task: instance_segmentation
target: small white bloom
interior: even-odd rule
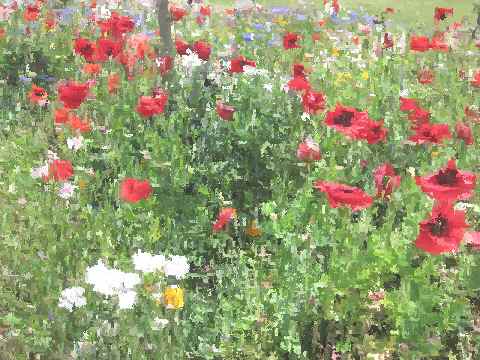
[[[68,138],[67,141],[67,147],[71,150],[78,151],[83,145],[84,138],[81,135],[77,137]]]
[[[304,112],[301,117],[302,121],[306,121],[310,120],[310,114],[309,114],[305,112]]]
[[[189,265],[186,257],[184,256],[171,256],[169,260],[165,262],[164,269],[165,275],[170,276],[174,276],[178,279],[180,279],[184,277],[189,271]]]
[[[119,307],[121,309],[132,309],[136,302],[136,297],[137,293],[135,291],[129,290],[127,291],[118,293]]]
[[[31,174],[32,178],[36,178],[47,177],[48,175],[48,169],[49,167],[47,163],[46,164],[39,167],[33,168],[31,170]]]
[[[267,84],[263,84],[265,85],[263,86],[266,91],[271,93],[273,89],[273,85],[269,83],[265,83]]]
[[[8,192],[14,194],[16,191],[16,187],[14,183],[13,183],[9,185]]]
[[[59,196],[64,199],[68,199],[72,197],[74,193],[74,190],[78,187],[68,182],[65,182],[59,190],[58,193]]]
[[[85,289],[81,287],[70,287],[72,288],[67,288],[63,290],[60,296],[59,301],[59,307],[64,308],[71,312],[73,311],[73,307],[79,308],[86,305],[86,299],[84,296]]]
[[[145,273],[149,273],[159,271],[163,271],[164,266],[166,261],[165,256],[161,255],[153,255],[149,253],[144,253],[140,250],[138,250],[137,254],[133,255],[133,259],[135,270],[140,271]]]

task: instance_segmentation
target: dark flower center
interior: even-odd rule
[[[347,194],[353,193],[353,190],[347,189],[346,189],[341,190],[345,193],[349,193]]]
[[[347,127],[351,126],[353,116],[354,116],[353,112],[345,111],[339,115],[334,118],[334,123],[338,125],[341,125]]]
[[[440,215],[435,219],[434,218],[433,222],[429,223],[430,229],[431,234],[438,236],[444,235],[448,230],[448,220],[443,217]]]
[[[38,90],[34,92],[35,96],[40,97],[42,97],[44,95],[43,91],[39,90]]]
[[[438,174],[436,177],[438,184],[446,186],[455,186],[457,183],[457,177],[458,171],[455,169],[448,169],[446,170],[440,170]]]
[[[439,17],[440,20],[445,20],[447,17],[446,13],[441,13]]]

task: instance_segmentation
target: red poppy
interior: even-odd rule
[[[83,120],[75,114],[71,114],[71,116],[69,116],[69,120],[68,123],[73,130],[76,130],[82,133],[89,132],[91,131],[92,127],[91,128],[91,123],[87,120]]]
[[[303,64],[299,64],[295,63],[294,65],[293,63],[293,77],[306,77],[305,71],[305,67]]]
[[[418,126],[425,123],[428,123],[430,119],[430,112],[420,107],[416,107],[409,113],[408,118],[415,126]]]
[[[404,112],[408,112],[416,109],[418,106],[417,100],[415,99],[406,98],[400,97],[400,110]]]
[[[385,33],[384,35],[383,44],[383,48],[386,49],[393,48],[394,45],[393,40],[392,34],[388,33]]]
[[[163,113],[168,100],[168,94],[163,91],[157,95],[153,97],[147,96],[140,96],[137,106],[137,111],[141,116],[146,117],[151,117]]]
[[[102,33],[112,35],[116,39],[120,39],[125,33],[132,32],[135,26],[133,19],[127,16],[120,16],[116,11],[112,11],[109,19],[105,20],[98,21],[97,23],[101,29]]]
[[[173,59],[171,56],[167,55],[165,56],[161,56],[156,59],[156,63],[159,69],[160,75],[165,76],[173,67]]]
[[[77,109],[83,102],[87,96],[89,92],[89,85],[86,83],[78,83],[74,81],[70,81],[65,84],[63,84],[58,87],[59,99],[65,106],[71,109]]]
[[[110,94],[115,93],[118,89],[119,87],[120,77],[118,73],[113,73],[109,75],[108,80],[108,90]]]
[[[222,230],[236,215],[236,208],[232,208],[228,207],[230,208],[225,208],[220,211],[218,216],[216,222],[214,223],[212,228],[214,232],[218,232]]]
[[[422,84],[429,84],[433,82],[435,75],[433,71],[429,69],[423,69],[419,71],[417,75],[418,82]]]
[[[96,48],[95,43],[92,42],[87,39],[83,38],[77,38],[74,42],[74,49],[75,53],[80,55],[83,56],[86,61],[91,62],[95,60],[94,56],[96,51]]]
[[[438,124],[424,123],[420,125],[413,128],[415,134],[409,137],[409,140],[418,144],[431,143],[439,144],[445,140],[452,137],[447,124]]]
[[[305,91],[310,90],[311,86],[309,82],[306,77],[301,76],[297,76],[290,80],[287,84],[287,86],[289,90],[300,91]]]
[[[96,75],[101,71],[102,67],[100,64],[88,63],[86,63],[83,67],[83,69],[82,69],[85,74]]]
[[[445,42],[443,33],[436,33],[432,38],[430,45],[431,49],[435,51],[445,52],[449,52],[449,47],[448,43]]]
[[[206,17],[205,17],[202,15],[198,15],[195,19],[197,24],[199,25],[203,25],[206,21]]]
[[[37,20],[40,14],[40,8],[36,5],[27,5],[23,14],[23,17],[26,22],[32,22]]]
[[[52,179],[59,182],[63,182],[67,180],[73,176],[73,168],[71,162],[67,160],[55,160],[49,164],[48,173],[48,179]]]
[[[439,201],[448,201],[452,202],[458,200],[468,200],[473,194],[476,183],[476,176],[472,173],[459,171],[456,166],[455,160],[453,159],[448,161],[448,163],[446,167],[439,170],[438,173],[422,177],[416,177],[416,184],[421,187],[422,191],[432,198]]]
[[[171,18],[174,22],[179,21],[184,17],[187,15],[187,11],[184,8],[173,5],[171,5],[169,10],[170,12]]]
[[[125,178],[120,185],[120,198],[124,201],[131,203],[136,203],[140,201],[149,197],[153,191],[153,190],[148,180],[139,180],[132,178]]]
[[[235,58],[231,59],[230,62],[229,71],[232,73],[243,73],[244,71],[244,66],[247,66],[256,67],[256,63],[253,61],[247,59],[243,56],[240,55]]]
[[[343,184],[316,180],[313,185],[314,188],[322,192],[326,193],[330,207],[335,208],[342,206],[348,206],[354,211],[362,210],[371,206],[374,200],[367,194],[358,188]]]
[[[290,49],[299,48],[302,47],[298,44],[297,43],[301,38],[301,36],[295,33],[294,33],[288,32],[290,33],[286,33],[283,38],[283,43],[284,49]]]
[[[395,13],[395,9],[391,7],[386,7],[384,11],[387,13],[393,14]]]
[[[187,50],[190,49],[190,45],[188,43],[181,39],[177,38],[175,41],[175,45],[177,53],[180,55],[187,55]]]
[[[55,28],[56,24],[56,18],[55,13],[51,12],[49,12],[46,17],[44,23],[45,27],[49,30],[53,30]]]
[[[435,7],[434,18],[436,24],[440,23],[439,22],[444,20],[448,18],[446,17],[453,16],[453,8],[449,8]]]
[[[373,175],[375,184],[377,191],[376,197],[383,197],[388,198],[394,190],[400,186],[401,176],[397,175],[396,174],[391,164],[386,163],[379,166],[375,169]]]
[[[210,16],[211,14],[211,7],[209,6],[202,5],[200,8],[200,14],[204,16]]]
[[[302,103],[304,112],[315,115],[320,112],[325,110],[326,102],[326,97],[324,93],[307,90],[302,97]]]
[[[121,53],[123,44],[119,41],[116,41],[109,38],[99,38],[96,43],[96,54],[95,60],[102,62],[107,61],[110,57],[115,58]]]
[[[220,101],[217,101],[216,106],[216,111],[219,116],[224,120],[228,121],[233,119],[233,115],[235,111],[235,108],[231,106],[224,104]]]
[[[358,121],[355,125],[356,131],[355,139],[366,140],[370,144],[375,144],[379,142],[385,141],[388,130],[383,125],[383,120],[377,122],[372,120],[367,117],[360,117]]]
[[[473,75],[473,77],[470,83],[471,83],[471,85],[477,88],[480,88],[480,70],[477,70]]]
[[[30,102],[37,104],[41,106],[45,105],[48,101],[48,94],[46,90],[44,88],[36,86],[37,85],[33,84],[31,90],[28,95]]]
[[[410,39],[410,46],[411,50],[417,51],[420,52],[424,52],[429,50],[431,45],[430,42],[429,38],[425,36],[412,36]]]
[[[455,131],[456,133],[456,137],[464,141],[466,145],[472,145],[474,142],[472,131],[470,127],[466,124],[463,122],[459,121],[456,125]]]
[[[308,138],[302,142],[298,145],[297,152],[297,158],[301,161],[313,161],[320,160],[321,158],[321,154],[320,152],[319,145],[310,138]]]
[[[207,42],[201,41],[196,41],[193,45],[192,49],[194,53],[196,53],[199,58],[205,61],[208,61],[210,56],[211,51],[211,47]]]
[[[65,108],[60,108],[55,110],[55,114],[54,115],[56,124],[64,124],[68,122],[69,118],[69,110]]]
[[[465,211],[455,211],[452,203],[444,202],[439,202],[434,205],[430,218],[423,221],[419,224],[420,230],[415,243],[416,247],[421,249],[433,255],[438,255],[447,252],[454,252],[458,250],[459,246],[463,239],[467,226],[465,219]]]

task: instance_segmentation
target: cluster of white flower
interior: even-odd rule
[[[141,282],[138,274],[132,273],[125,273],[117,269],[110,269],[104,265],[100,259],[96,266],[87,268],[85,279],[86,283],[93,285],[95,291],[106,296],[118,296],[119,306],[120,309],[128,309],[132,308],[136,301],[136,292],[132,289]]]
[[[64,308],[71,312],[73,311],[73,307],[79,308],[86,305],[86,299],[84,296],[85,289],[81,287],[70,287],[72,288],[67,288],[62,291],[60,295],[59,302],[59,307]]]

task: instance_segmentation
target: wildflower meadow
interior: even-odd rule
[[[473,1],[424,1],[420,18],[402,2],[372,1],[365,8],[347,0],[304,0],[279,2],[184,0],[2,0],[0,10],[0,360],[128,359],[176,360],[393,359],[480,360],[480,195],[477,182],[480,168],[480,6]]]

